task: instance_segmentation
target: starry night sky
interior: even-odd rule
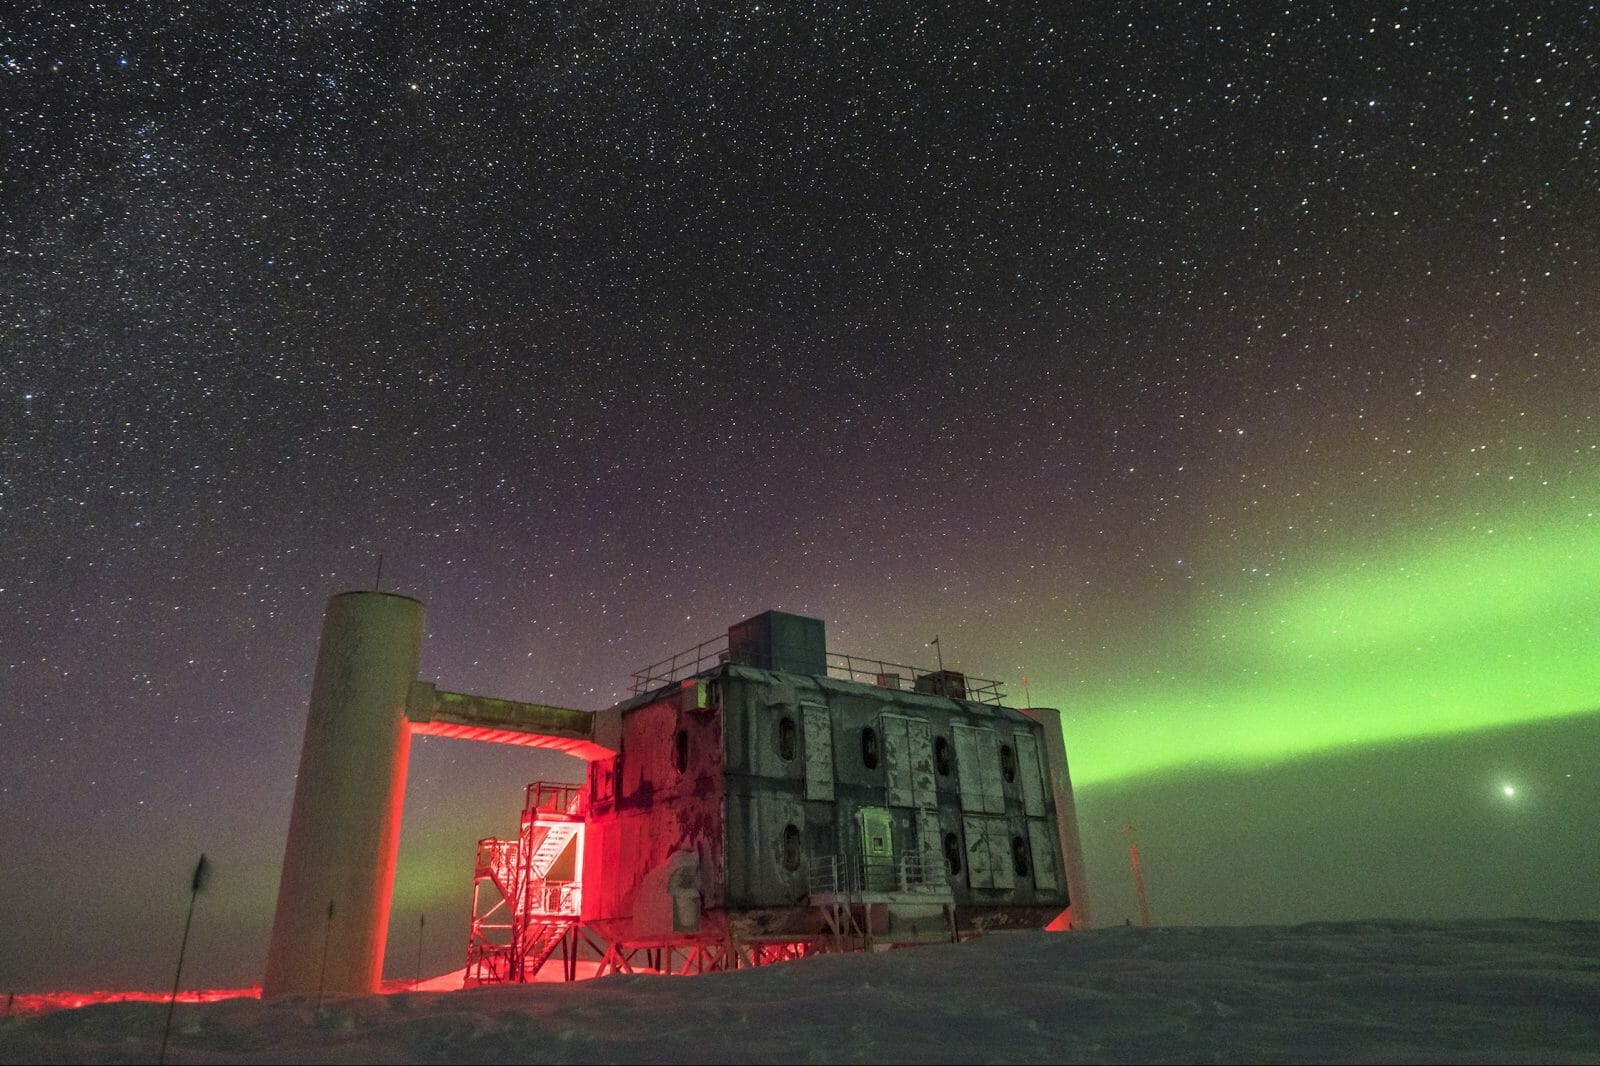
[[[1125,847],[1138,840],[1157,922],[1493,915],[1600,918],[1600,517],[1600,10],[1588,3],[1279,4],[347,3],[29,5],[0,18],[0,987],[159,987],[169,976],[195,856],[214,861],[186,972],[196,984],[259,979],[324,599],[375,579],[429,604],[423,675],[446,688],[595,709],[625,694],[629,671],[771,606],[825,618],[832,649],[924,663],[937,633],[947,662],[1064,710],[1100,921],[1134,915]],[[409,976],[423,912],[429,971],[463,964],[475,840],[513,831],[523,783],[582,772],[558,756],[433,739],[415,745],[389,971]]]

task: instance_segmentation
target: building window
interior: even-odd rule
[[[792,716],[785,714],[776,721],[776,745],[778,755],[785,761],[791,761],[795,758],[797,751],[797,730],[795,721]]]
[[[1017,774],[1017,763],[1014,749],[1008,745],[1001,745],[999,750],[1001,770],[1004,780],[1008,783],[1015,782]]]
[[[953,877],[959,874],[962,868],[961,847],[958,837],[953,832],[944,834],[942,845],[944,859],[948,875]]]
[[[689,739],[687,731],[681,729],[676,732],[674,740],[674,765],[677,772],[681,774],[687,770],[689,759]]]
[[[938,774],[946,777],[950,776],[953,768],[952,747],[947,739],[941,736],[934,739],[934,751],[935,763]]]
[[[861,740],[862,762],[867,769],[875,769],[879,766],[880,741],[876,730],[869,726],[862,729]]]
[[[801,834],[799,828],[791,823],[784,828],[782,848],[782,860],[784,868],[792,872],[798,870],[801,864]]]
[[[1015,874],[1019,877],[1027,877],[1030,872],[1030,867],[1027,842],[1020,836],[1012,836],[1011,841],[1012,858]]]

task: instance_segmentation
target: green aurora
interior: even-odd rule
[[[1600,523],[1590,493],[1572,493],[1553,506],[1504,508],[1504,522],[1485,521],[1480,511],[1455,531],[1408,537],[1380,553],[1342,552],[1301,568],[1280,567],[1271,588],[1201,609],[1152,644],[1140,645],[1133,675],[1089,681],[1064,700],[1075,784],[1092,788],[1169,770],[1214,766],[1248,767],[1423,736],[1456,734],[1600,710]],[[1040,690],[1061,693],[1068,687],[1046,675]]]

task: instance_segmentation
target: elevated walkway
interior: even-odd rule
[[[562,751],[588,761],[615,757],[617,750],[596,738],[599,713],[528,702],[521,702],[438,690],[433,684],[419,681],[411,685],[406,714],[413,735],[446,737]]]

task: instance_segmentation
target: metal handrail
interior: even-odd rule
[[[557,915],[578,915],[580,908],[580,897],[575,882],[564,882],[546,881],[538,883],[535,898],[529,908],[529,914],[542,916]]]
[[[898,864],[898,880],[901,891],[938,890],[948,886],[948,871],[943,856],[934,857],[914,852],[901,857]]]
[[[636,695],[673,683],[728,660],[728,638],[725,633],[700,643],[691,648],[632,672],[631,694]]]
[[[807,867],[807,881],[809,894],[814,895],[838,894],[840,890],[839,867],[837,856],[828,855],[812,858]]]
[[[873,858],[855,857],[853,861],[843,864],[837,855],[814,857],[807,865],[808,892],[812,895],[837,895],[864,889],[869,892],[897,891],[904,893],[943,891],[949,884],[948,870],[942,856],[936,857],[913,853],[895,857]],[[848,875],[849,885],[843,883],[842,875]]]
[[[484,838],[478,842],[477,877],[492,874],[503,876],[508,873],[514,873],[518,841],[493,838]]]
[[[895,690],[924,692],[993,705],[1002,704],[1006,696],[1002,682],[952,671],[892,662],[878,658],[840,653],[829,653],[826,657],[827,676],[874,685]],[[631,675],[630,694],[636,696],[674,683],[735,659],[730,652],[727,635],[723,634],[635,671]]]
[[[536,813],[576,816],[582,813],[583,798],[586,786],[559,782],[536,781],[527,785],[524,811],[525,815]]]
[[[893,690],[922,692],[989,704],[998,705],[1005,700],[1003,682],[963,674],[959,671],[941,670],[892,662],[875,658],[838,653],[828,653],[828,675],[839,679],[868,683]],[[959,684],[957,692],[949,690]]]

